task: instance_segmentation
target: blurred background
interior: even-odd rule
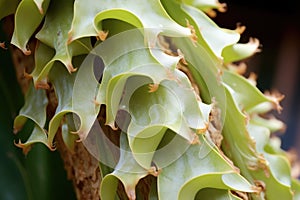
[[[248,42],[250,37],[258,38],[261,44],[261,52],[255,55],[246,61],[249,71],[255,72],[258,76],[257,85],[261,91],[271,91],[276,90],[285,95],[284,99],[281,103],[283,109],[281,113],[275,115],[287,125],[285,133],[279,135],[282,139],[282,147],[287,150],[291,148],[295,148],[300,156],[300,14],[298,4],[296,0],[275,1],[273,0],[253,0],[249,1],[231,0],[222,0],[226,3],[228,8],[227,12],[218,14],[214,21],[221,27],[235,29],[238,22],[242,25],[246,25],[246,29],[241,38],[241,42]]]

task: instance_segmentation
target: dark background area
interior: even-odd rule
[[[285,122],[287,126],[285,133],[280,135],[282,139],[282,147],[285,149],[295,148],[300,155],[300,81],[300,16],[299,7],[297,1],[293,0],[277,1],[263,0],[242,1],[238,0],[221,1],[226,3],[228,8],[227,12],[218,14],[214,21],[221,27],[232,29],[236,28],[237,22],[247,27],[241,38],[241,42],[245,43],[248,42],[250,37],[258,38],[261,44],[261,52],[255,55],[246,61],[248,66],[248,71],[254,72],[258,75],[257,86],[262,91],[271,91],[276,90],[285,95],[284,99],[281,103],[283,109],[281,113],[275,116]]]

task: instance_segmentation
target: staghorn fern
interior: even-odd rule
[[[262,117],[274,109],[280,110],[280,96],[261,93],[255,86],[255,80],[243,77],[239,66],[234,64],[257,53],[259,44],[257,39],[250,39],[249,43],[244,44],[238,43],[243,27],[232,30],[219,28],[209,17],[215,15],[214,9],[225,11],[225,5],[213,0],[149,0],[133,1],[108,0],[96,1],[90,0],[40,1],[26,0],[20,1],[0,0],[1,18],[14,13],[15,26],[11,43],[19,48],[27,55],[34,52],[35,60],[34,71],[29,75],[32,79],[32,84],[27,92],[25,104],[16,118],[14,124],[15,133],[19,131],[28,120],[34,121],[34,128],[27,141],[16,143],[26,154],[32,144],[39,142],[54,150],[54,138],[60,126],[65,144],[73,151],[74,141],[82,141],[90,152],[99,160],[102,180],[99,192],[101,199],[115,199],[118,181],[122,183],[129,199],[136,199],[136,186],[140,179],[149,175],[157,176],[147,197],[154,199],[299,199],[299,182],[291,177],[290,166],[286,154],[274,141],[273,133],[284,128],[284,124],[276,119]],[[106,107],[106,125],[121,130],[119,146],[112,145],[96,122],[102,104]],[[46,107],[49,101],[45,92],[48,88],[53,85],[58,103],[55,114],[51,119],[47,119]],[[33,35],[38,41],[35,50],[27,48],[27,43]],[[100,57],[104,66],[103,75],[100,68],[94,69]]]

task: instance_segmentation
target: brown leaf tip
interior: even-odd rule
[[[178,50],[177,48],[177,52],[181,62],[185,65],[188,65],[187,61],[185,59],[184,55],[179,48]]]
[[[27,56],[31,54],[31,51],[27,45],[27,48],[22,50],[25,55]]]
[[[69,31],[68,34],[67,45],[69,45],[73,40],[73,35],[72,31]]]
[[[67,70],[68,68],[69,73],[72,73],[77,71],[77,68],[74,68],[71,62],[70,61],[67,65]]]
[[[273,92],[266,91],[265,94],[265,96],[271,100],[274,105],[275,109],[280,113],[282,111],[282,107],[281,107],[280,103],[284,98],[285,96],[279,92],[277,91],[271,91]]]
[[[198,35],[197,37],[196,31],[193,25],[192,26],[186,18],[187,28],[189,28],[191,32],[191,36],[190,37],[193,43],[196,44],[198,40]]]
[[[24,68],[23,77],[28,80],[29,80],[33,78],[32,75],[26,72]]]
[[[107,37],[109,33],[108,31],[99,31],[98,34],[97,39],[101,39],[99,40],[104,41]]]
[[[0,42],[0,47],[5,50],[7,50],[7,47],[5,46],[5,42]]]
[[[225,3],[219,3],[218,1],[217,6],[217,10],[220,12],[226,12],[227,10],[227,4]]]
[[[28,145],[27,143],[27,145],[21,142],[20,138],[17,144],[14,140],[14,145],[22,149],[24,155],[27,155],[28,153],[31,149],[31,145]]]
[[[159,85],[160,84],[155,83],[153,84],[149,84],[148,89],[149,87],[149,91],[147,92],[151,93],[154,92],[158,89]]]
[[[235,30],[237,33],[241,34],[245,31],[246,27],[246,26],[241,25],[241,23],[237,23],[237,26]]]

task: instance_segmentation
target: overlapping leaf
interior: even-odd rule
[[[160,175],[158,177],[158,183],[159,199],[193,199],[199,190],[207,188],[215,188],[229,190],[231,189],[239,191],[250,192],[257,192],[255,188],[248,183],[244,178],[235,171],[234,167],[229,164],[225,160],[209,143],[203,136],[200,136],[201,143],[197,145],[193,145],[184,153],[182,157],[170,165],[164,168]]]
[[[194,93],[186,77],[184,76],[178,78],[179,84],[174,81],[163,81],[155,92],[148,93],[148,84],[142,85],[134,91],[134,93],[130,96],[129,105],[124,104],[124,107],[127,106],[132,119],[127,130],[129,138],[129,144],[138,163],[145,167],[151,164],[154,153],[158,156],[161,152],[156,152],[157,147],[161,141],[167,128],[174,131],[179,135],[187,140],[187,144],[197,142],[195,139],[195,132],[190,129],[197,130],[198,133],[205,132],[209,122],[209,115],[211,108],[211,106],[198,102]],[[152,161],[158,166],[164,166],[168,159],[164,162],[160,162],[156,159]],[[126,92],[132,89],[126,88]],[[135,81],[130,83],[136,83],[136,79]],[[166,155],[161,155],[159,156],[163,157]],[[127,101],[125,96],[125,102]]]
[[[35,68],[32,74],[35,88],[32,85],[26,97],[26,102],[15,121],[14,126],[16,130],[20,129],[28,119],[34,122],[34,130],[26,142],[17,144],[26,151],[34,142],[42,142],[51,149],[54,137],[61,124],[64,141],[72,149],[72,144],[78,136],[69,134],[73,132],[78,134],[80,139],[84,140],[92,129],[102,103],[106,106],[106,124],[116,129],[116,116],[121,108],[130,115],[129,126],[123,127],[120,142],[120,159],[113,173],[106,175],[102,182],[100,194],[103,199],[114,199],[118,181],[122,181],[129,199],[136,199],[135,187],[139,180],[150,173],[158,176],[157,192],[160,199],[240,199],[230,191],[250,193],[253,199],[291,199],[293,195],[291,188],[296,191],[294,197],[298,195],[299,183],[291,179],[290,168],[283,151],[275,150],[269,140],[271,132],[281,129],[285,126],[277,119],[266,119],[259,116],[279,106],[277,101],[264,95],[244,78],[225,69],[224,65],[247,58],[258,51],[258,40],[252,38],[248,44],[238,44],[241,29],[231,30],[219,28],[205,13],[213,15],[212,9],[224,10],[225,5],[213,0],[186,0],[182,1],[156,0],[152,1],[144,0],[137,2],[133,0],[124,1],[95,1],[71,0],[60,2],[50,2],[46,0],[24,0],[19,3],[15,1],[9,2],[7,10],[1,12],[0,18],[15,12],[15,29],[12,42],[27,54],[31,53],[25,46],[46,15],[43,26],[36,36],[39,42],[35,52]],[[48,80],[53,85],[58,102],[55,114],[49,122],[48,133],[45,129],[47,99],[45,91],[36,88],[49,89]],[[120,34],[105,40],[111,30],[104,30],[103,21],[109,25],[112,19],[121,24],[130,24],[141,29]],[[165,54],[162,49],[157,49],[157,37],[159,33],[170,37],[170,43],[175,46],[167,50],[172,54],[179,49],[177,56]],[[225,153],[234,163],[229,162],[218,147],[214,144],[208,129],[212,124],[223,137],[222,146]],[[100,85],[95,76],[95,61],[100,57],[104,63],[105,69]],[[92,51],[91,39],[92,35],[104,42]],[[90,53],[82,64],[78,72],[73,73],[82,61],[82,56],[77,62],[74,56]],[[113,35],[133,27],[128,25],[113,28]],[[183,62],[183,72],[178,69]],[[241,170],[240,175],[233,164]],[[195,90],[200,89],[199,97]],[[24,17],[29,13],[31,18]],[[196,133],[206,133],[200,136]]]
[[[98,36],[102,38],[103,31],[101,25],[101,21],[105,19],[111,18],[121,20],[131,24],[138,28],[142,28],[142,27],[146,29],[151,28],[158,30],[166,34],[170,33],[178,35],[186,36],[190,35],[190,29],[182,27],[173,21],[167,14],[161,4],[159,0],[150,1],[144,0],[141,1],[137,4],[135,0],[130,0],[125,3],[121,1],[114,0],[114,1],[109,0],[103,1],[95,1],[91,0],[87,1],[80,0],[76,0],[74,4],[74,17],[72,23],[72,27],[70,31],[70,41],[73,41],[79,38],[93,36]],[[154,33],[155,35],[158,33]]]
[[[24,125],[28,119],[32,120],[34,123],[34,128],[30,136],[25,143],[21,143],[21,140],[17,145],[22,148],[25,153],[30,149],[30,145],[37,142],[41,142],[43,143],[51,149],[52,149],[52,144],[49,145],[47,141],[47,137],[46,132],[44,128],[46,121],[46,109],[48,102],[47,95],[46,97],[46,92],[43,90],[36,90],[33,85],[34,84],[31,84],[25,98],[25,104],[20,111],[18,116],[15,118],[14,125],[14,131],[17,133]]]
[[[250,182],[255,183],[263,187],[263,191],[260,195],[259,199],[263,199],[267,196],[273,199],[292,198],[289,181],[281,181],[290,179],[290,173],[285,160],[277,156],[273,157],[268,156],[257,150],[261,150],[264,146],[263,142],[267,142],[268,135],[264,135],[270,131],[264,127],[260,129],[252,131],[248,131],[247,126],[246,117],[239,109],[234,101],[231,93],[226,89],[227,99],[227,110],[225,122],[223,130],[224,138],[226,146],[224,144],[224,151],[234,162],[241,170],[242,175],[246,177]],[[280,163],[281,167],[279,171],[273,168]],[[259,135],[259,138],[254,138],[251,132]],[[275,190],[279,190],[281,191],[280,195],[273,192]],[[264,188],[264,184],[269,187]],[[276,165],[274,162],[276,158]],[[254,196],[253,196],[253,198],[259,198]]]
[[[259,44],[257,39],[253,39],[254,42],[243,44],[237,43],[240,38],[239,28],[236,30],[231,30],[218,27],[212,20],[201,11],[195,8],[178,2],[173,0],[171,1],[162,0],[162,2],[168,12],[172,18],[182,25],[188,22],[192,27],[195,31],[197,41],[204,47],[205,47],[206,51],[210,52],[212,57],[217,57],[214,59],[223,59],[225,63],[236,61],[243,59],[252,55],[256,52]],[[190,1],[186,1],[190,3]]]
[[[120,180],[124,186],[126,192],[129,199],[136,199],[135,188],[139,180],[147,175],[151,172],[150,169],[143,168],[135,161],[128,143],[127,137],[125,133],[122,133],[120,140],[120,159],[117,165],[112,173],[105,176],[101,184],[100,191],[100,195],[101,199],[114,199],[116,195],[117,185],[118,187],[118,181]]]
[[[73,15],[73,0],[68,0],[58,4],[52,3],[46,15],[45,22],[41,30],[36,35],[37,39],[50,47],[55,49],[55,55],[51,59],[46,62],[38,62],[42,64],[37,64],[32,75],[34,79],[36,87],[43,87],[43,84],[46,84],[47,80],[47,76],[53,65],[56,61],[63,63],[70,73],[75,71],[75,70],[72,64],[72,57],[77,55],[88,54],[91,49],[91,44],[89,43],[89,39],[86,38],[72,43],[73,44],[68,45],[68,32],[70,28]],[[43,57],[43,53],[48,59],[50,54],[48,49],[47,53],[46,51],[40,51],[42,55],[38,55],[38,58],[39,59],[46,59],[44,58],[39,58],[39,57]]]

